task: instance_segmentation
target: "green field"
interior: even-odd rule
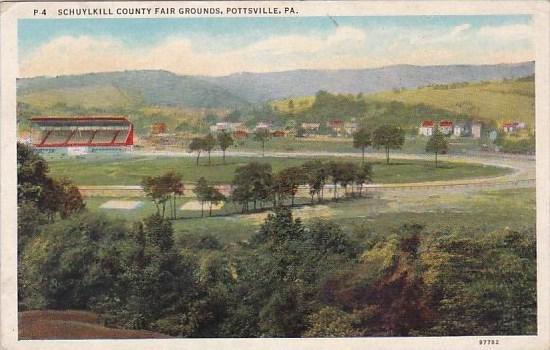
[[[255,157],[228,157],[225,165],[220,157],[212,157],[212,165],[208,167],[206,158],[201,159],[201,165],[197,167],[194,158],[188,157],[160,157],[119,155],[120,156],[90,156],[82,158],[50,159],[49,164],[51,174],[56,177],[66,177],[79,185],[139,185],[143,177],[160,175],[168,171],[174,171],[182,175],[184,182],[195,182],[202,176],[212,183],[230,183],[233,177],[235,169],[252,161],[266,162],[271,163],[274,173],[286,167],[302,165],[307,158]],[[378,183],[397,183],[444,180],[497,176],[508,173],[510,169],[475,164],[452,162],[442,162],[440,166],[435,168],[432,160],[408,160],[394,159],[390,165],[386,165],[383,161],[378,160],[373,163],[373,182]],[[360,162],[360,158],[324,158],[328,160],[344,160],[356,162]]]
[[[352,138],[336,137],[327,137],[322,139],[308,138],[273,138],[266,143],[265,152],[331,152],[360,153],[360,150],[352,147]],[[479,152],[480,148],[480,140],[471,138],[464,137],[462,138],[453,138],[448,140],[449,154],[461,154],[466,153]],[[426,154],[425,148],[428,138],[417,136],[415,137],[406,137],[404,145],[400,151],[404,153]],[[261,152],[261,144],[250,138],[243,140],[239,140],[237,144],[228,150],[249,151]],[[367,154],[380,151],[371,147],[366,150]]]
[[[510,190],[492,190],[473,192],[439,190],[430,194],[406,191],[395,193],[371,194],[368,198],[336,202],[329,202],[319,205],[302,207],[294,210],[296,216],[306,221],[317,219],[329,219],[341,224],[349,234],[364,232],[374,235],[384,232],[390,232],[403,224],[414,222],[424,225],[431,231],[460,229],[471,234],[481,234],[507,227],[511,229],[532,228],[536,224],[535,190],[531,188]],[[200,211],[178,211],[179,220],[173,221],[176,240],[182,242],[188,235],[197,236],[211,234],[217,237],[224,244],[247,239],[258,229],[267,213],[200,218]],[[98,208],[101,204],[113,198],[86,198],[88,210],[102,212],[111,217],[123,217],[129,221],[137,220],[155,212],[155,206],[145,198],[139,199],[145,202],[141,208],[134,210],[109,210]],[[229,203],[223,212],[239,212]],[[182,199],[178,201],[179,206],[192,199]]]

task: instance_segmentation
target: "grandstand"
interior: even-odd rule
[[[41,151],[51,152],[64,151],[70,151],[77,148],[81,151],[87,152],[114,151],[127,150],[133,147],[134,131],[133,125],[126,117],[120,116],[77,116],[75,117],[35,117],[31,118],[31,142],[35,148]]]

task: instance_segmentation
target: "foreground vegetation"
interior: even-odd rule
[[[101,314],[106,325],[132,329],[143,329],[181,337],[296,337],[536,334],[536,242],[533,227],[513,228],[496,227],[491,233],[471,234],[480,228],[473,226],[426,227],[409,221],[395,229],[381,227],[375,235],[368,224],[353,229],[337,220],[311,220],[307,222],[295,218],[289,208],[279,207],[264,219],[248,240],[230,244],[221,243],[213,234],[178,237],[171,222],[154,213],[131,222],[108,218],[78,206],[63,218],[58,208],[49,221],[43,220],[33,198],[39,198],[41,191],[29,192],[19,200],[19,239],[23,238],[19,263],[19,309],[71,309],[90,310]],[[49,178],[46,164],[20,146],[19,169],[27,175],[20,183],[21,189],[41,188],[42,183],[36,180]],[[35,172],[37,163],[42,165],[41,172]],[[477,203],[488,211],[486,203]]]

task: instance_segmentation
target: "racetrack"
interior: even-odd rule
[[[366,191],[422,191],[431,192],[439,190],[452,191],[467,191],[483,189],[500,189],[524,187],[534,187],[536,183],[536,165],[534,156],[517,156],[489,154],[485,155],[442,155],[438,157],[441,161],[471,163],[510,168],[514,171],[503,176],[437,181],[416,182],[393,184],[385,184],[381,183],[365,185]],[[131,197],[144,195],[140,186],[78,186],[83,196],[98,196]],[[282,158],[291,157],[297,158],[336,157],[361,157],[360,153],[307,152],[266,152],[265,157],[278,157]],[[137,151],[133,153],[138,156],[165,157],[194,157],[195,155],[187,152],[149,151]],[[434,155],[400,153],[396,152],[390,155],[390,160],[432,160]],[[226,157],[258,157],[262,155],[258,152],[230,152]],[[367,153],[366,159],[385,159],[385,153]],[[186,194],[192,194],[193,184],[186,184]],[[306,186],[301,191],[300,195],[308,196]],[[225,185],[222,190],[227,194],[230,190],[229,186]],[[326,189],[330,194],[333,188],[331,185],[327,185]],[[221,152],[212,152],[212,155],[221,155]],[[338,192],[343,190],[338,188]]]

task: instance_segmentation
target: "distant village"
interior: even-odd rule
[[[351,137],[361,126],[355,121],[346,121],[338,119],[334,119],[326,122],[304,122],[293,128],[279,128],[275,127],[273,122],[269,121],[261,121],[251,128],[242,122],[218,122],[209,126],[209,131],[213,133],[226,132],[231,134],[234,139],[245,139],[257,132],[262,130],[268,133],[271,137],[278,138],[287,137],[310,138],[331,136],[332,137]],[[478,139],[485,137],[491,141],[495,141],[499,133],[508,135],[521,133],[523,131],[527,132],[526,124],[518,121],[507,121],[502,123],[496,127],[486,127],[482,121],[461,121],[455,122],[448,120],[424,120],[419,125],[417,134],[421,136],[430,137],[437,127],[445,136]],[[150,136],[169,136],[166,123],[155,123],[151,125]]]

